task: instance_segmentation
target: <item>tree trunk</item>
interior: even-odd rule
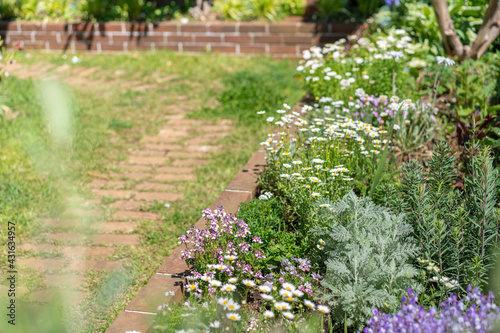
[[[458,36],[454,27],[453,22],[449,13],[446,0],[431,0],[437,19],[446,54],[453,56],[457,55],[460,61],[470,58],[477,59],[481,57],[487,49],[500,33],[500,9],[499,0],[489,0],[489,4],[484,17],[483,22],[479,30],[476,38],[472,45],[463,45]]]

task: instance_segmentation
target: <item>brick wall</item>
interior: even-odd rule
[[[8,47],[12,48],[19,45],[27,49],[37,49],[49,51],[62,51],[121,52],[166,49],[183,52],[194,52],[207,51],[237,54],[266,54],[276,56],[299,57],[302,51],[312,46],[333,42],[355,31],[355,25],[329,24],[319,24],[299,22],[282,22],[278,23],[252,22],[231,23],[227,22],[215,22],[207,23],[191,22],[184,24],[178,22],[144,23],[111,22],[103,23],[80,23],[76,24],[31,22],[0,22],[0,35]]]

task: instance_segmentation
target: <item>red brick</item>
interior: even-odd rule
[[[0,31],[17,31],[17,22],[14,22],[0,21]]]
[[[305,44],[316,45],[319,39],[319,37],[317,36],[310,35],[306,36],[284,36],[283,39],[284,44],[288,45]]]
[[[132,312],[121,312],[118,316],[105,332],[108,333],[121,333],[129,331],[147,332],[153,324],[156,316],[149,314],[138,313]],[[154,311],[155,314],[157,311]]]
[[[268,25],[267,23],[255,22],[248,23],[242,22],[241,24],[240,22],[239,31],[240,33],[251,32],[266,32],[266,26]]]
[[[72,24],[73,33],[74,32],[93,32],[97,30],[98,28],[94,23],[86,22],[84,23],[80,23]]]
[[[302,23],[298,23],[298,32],[303,33],[327,32],[328,30],[328,25],[326,24],[305,23],[300,22]]]
[[[81,42],[81,41],[90,43],[93,42],[109,42],[109,36],[105,35],[101,35],[99,34],[95,35],[90,33],[74,33],[76,34],[68,35],[67,39],[75,40],[76,41]]]
[[[102,23],[96,23],[96,29],[99,31],[107,32],[109,31],[113,32],[114,31],[123,31],[122,23],[120,22],[108,22],[104,23],[100,22]]]
[[[42,32],[37,32],[35,35],[35,40],[40,41],[49,41],[56,42],[57,40],[57,34],[46,33]]]
[[[206,51],[206,45],[204,44],[183,44],[182,46],[182,50],[188,52],[195,52]]]
[[[164,49],[176,51],[179,51],[179,44],[177,43],[156,43],[155,45],[155,49],[157,50]]]
[[[224,40],[228,43],[239,43],[248,44],[252,42],[252,38],[249,36],[244,36],[246,35],[240,36],[228,36],[226,35]]]
[[[183,279],[171,276],[172,275],[154,274],[148,282],[139,292],[133,300],[127,305],[126,310],[143,312],[156,313],[158,305],[168,301],[168,297],[164,294],[169,291],[173,291],[176,293],[172,300],[181,300],[183,296],[180,287],[178,283],[183,281]]]
[[[158,273],[171,274],[181,274],[188,270],[189,268],[183,259],[179,259],[182,254],[181,251],[185,248],[183,245],[176,248],[173,252],[163,263],[158,269]]]
[[[47,23],[45,26],[45,31],[49,31],[47,32],[54,31],[59,32],[68,31],[69,29],[69,24],[63,23]]]
[[[232,33],[237,32],[236,23],[229,23],[225,24],[221,23],[222,24],[210,24],[208,27],[208,31],[211,32],[217,32]]]
[[[224,191],[214,202],[209,208],[214,209],[222,205],[227,213],[235,213],[238,211],[239,207],[242,202],[249,202],[252,198],[252,193],[242,192],[234,192]]]
[[[273,54],[296,54],[296,46],[278,46],[270,45],[270,53]]]
[[[14,33],[9,32],[8,35],[11,41],[31,41],[31,33],[26,33],[26,32],[21,34],[17,33],[18,32]]]
[[[50,50],[62,50],[71,49],[70,45],[63,42],[64,43],[49,42],[49,44],[48,45]]]
[[[187,24],[181,24],[180,27],[180,31],[183,32],[207,32],[207,29],[206,24],[194,23],[189,23]]]
[[[22,31],[42,31],[44,30],[44,26],[42,22],[20,22],[21,30]]]
[[[211,51],[213,52],[230,53],[236,53],[236,46],[234,45],[212,45],[211,47]]]
[[[149,51],[153,49],[152,47],[152,43],[146,42],[142,42],[141,40],[140,44],[134,43],[129,43],[127,46],[127,50],[130,51]],[[155,48],[156,50],[156,45]]]
[[[259,46],[240,46],[240,53],[266,53],[266,47],[261,45]]]
[[[297,32],[297,23],[275,23],[269,25],[269,32],[272,33],[286,33],[293,34]]]
[[[219,43],[223,40],[221,40],[221,35],[212,36],[202,35],[195,35],[194,38],[195,42],[200,43]]]
[[[25,41],[24,43],[24,47],[27,49],[45,49],[45,43],[43,42],[34,42]]]
[[[149,23],[141,22],[126,22],[124,23],[125,31],[129,33],[132,32],[138,32],[139,34],[143,34],[148,32],[149,30]]]
[[[144,36],[124,35],[113,35],[112,40],[113,38],[113,42],[126,42],[131,43],[152,42],[162,42],[164,41],[164,37],[160,35],[148,35]]]
[[[158,32],[177,32],[179,23],[175,22],[161,22],[153,26],[153,31]]]
[[[255,36],[254,39],[254,43],[258,44],[259,43],[281,44],[283,41],[283,37],[279,35],[269,35],[267,36]]]
[[[96,43],[91,42],[77,41],[79,42],[75,42],[74,45],[75,50],[84,51],[95,50],[97,49],[96,44]]]
[[[122,43],[116,43],[112,44],[106,43],[102,43],[101,46],[101,50],[104,51],[123,51],[124,49],[124,47]]]
[[[186,42],[188,43],[193,42],[194,38],[194,36],[192,35],[176,35],[172,36],[168,36],[167,38],[167,42],[169,43],[176,42],[180,42],[184,43]]]

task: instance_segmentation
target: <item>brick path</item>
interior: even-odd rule
[[[119,170],[106,175],[94,174],[95,178],[86,186],[95,194],[94,204],[99,208],[90,208],[89,202],[77,197],[71,198],[73,205],[57,218],[42,219],[43,233],[19,246],[24,251],[24,255],[19,257],[18,266],[36,270],[47,289],[28,294],[28,299],[38,303],[46,302],[51,291],[62,291],[76,303],[87,296],[81,282],[87,269],[111,271],[122,269],[122,260],[116,259],[113,255],[118,248],[136,247],[141,245],[141,236],[135,232],[138,222],[160,220],[160,216],[155,213],[142,210],[148,203],[156,201],[166,204],[184,198],[180,189],[190,182],[197,180],[195,168],[209,160],[209,153],[221,149],[213,143],[231,131],[231,124],[227,122],[217,125],[209,125],[199,120],[185,119],[184,115],[188,110],[176,110],[176,106],[165,106],[170,113],[166,118],[166,123],[156,136],[144,136],[138,148],[130,148],[127,153],[127,161],[115,163],[113,170]],[[130,81],[122,80],[119,71],[111,74],[97,68],[87,68],[64,65],[58,67],[45,63],[28,66],[14,64],[7,67],[10,73],[20,78],[31,78],[41,80],[47,77],[56,77],[71,85],[85,86],[89,89],[97,89],[104,84],[118,84],[120,88],[134,90],[155,88],[150,84],[144,84],[137,79]],[[175,75],[156,78],[158,85],[166,86]],[[102,221],[102,217],[107,209],[112,210],[111,219]],[[113,77],[112,81],[105,81],[103,77]]]

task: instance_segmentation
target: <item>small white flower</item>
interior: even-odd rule
[[[268,311],[264,311],[263,316],[266,318],[274,318],[275,314],[274,316],[274,312],[267,310]]]
[[[394,126],[394,130],[399,130],[400,128],[400,126],[396,124]]]
[[[242,283],[246,286],[250,287],[254,287],[255,286],[255,282],[252,280],[244,279],[246,280],[242,280]]]
[[[229,319],[235,321],[239,321],[241,320],[241,316],[237,313],[227,313],[226,316]]]
[[[314,303],[308,300],[304,300],[304,305],[311,309],[311,310],[315,310],[315,306],[316,307]]]
[[[291,308],[290,304],[286,302],[276,302],[275,304],[275,308],[278,310],[290,310]]]
[[[288,291],[288,290],[281,289],[279,292],[281,296],[286,297],[284,298],[289,298],[293,296],[292,291]]]
[[[240,309],[240,305],[232,300],[231,299],[225,307],[227,308],[227,309],[232,311],[236,311]]]
[[[317,308],[317,310],[325,314],[326,314],[330,313],[330,309],[326,306],[322,305],[318,305]]]
[[[231,300],[228,298],[219,298],[218,300],[218,304],[219,304],[225,307]]]
[[[268,122],[272,122],[274,119],[274,117],[269,117],[265,120]]]
[[[286,282],[282,284],[282,288],[285,290],[292,291],[296,289],[296,288],[293,284],[289,283],[286,283]]]
[[[209,324],[210,327],[215,328],[219,328],[220,326],[220,322],[216,320],[217,321],[213,321],[215,322]]]
[[[325,248],[323,246],[319,245],[317,245],[317,247],[319,250],[323,250]]]
[[[295,290],[292,292],[294,296],[298,297],[302,297],[304,294],[303,292],[297,289],[298,290]]]
[[[210,280],[209,283],[212,287],[219,287],[223,284],[220,281],[216,280]]]
[[[271,301],[275,298],[273,296],[265,294],[261,294],[261,298],[267,301]]]
[[[440,56],[437,56],[436,59],[438,64],[440,64],[444,63],[445,66],[451,66],[455,65],[455,61],[449,58]]]
[[[259,290],[262,292],[267,293],[271,292],[272,288],[271,287],[266,285],[261,285],[263,286],[259,286]]]
[[[322,195],[319,193],[315,192],[310,195],[314,198],[320,197]]]
[[[282,313],[284,317],[288,319],[293,320],[295,316],[293,313],[289,312],[284,312]]]
[[[227,281],[233,284],[237,282],[238,280],[238,279],[234,277],[232,278],[231,278]]]
[[[226,284],[222,286],[221,290],[226,291],[232,291],[236,290],[236,286],[232,284]]]
[[[239,258],[237,257],[239,256],[233,255],[226,255],[225,254],[224,259],[228,260],[233,261]]]

